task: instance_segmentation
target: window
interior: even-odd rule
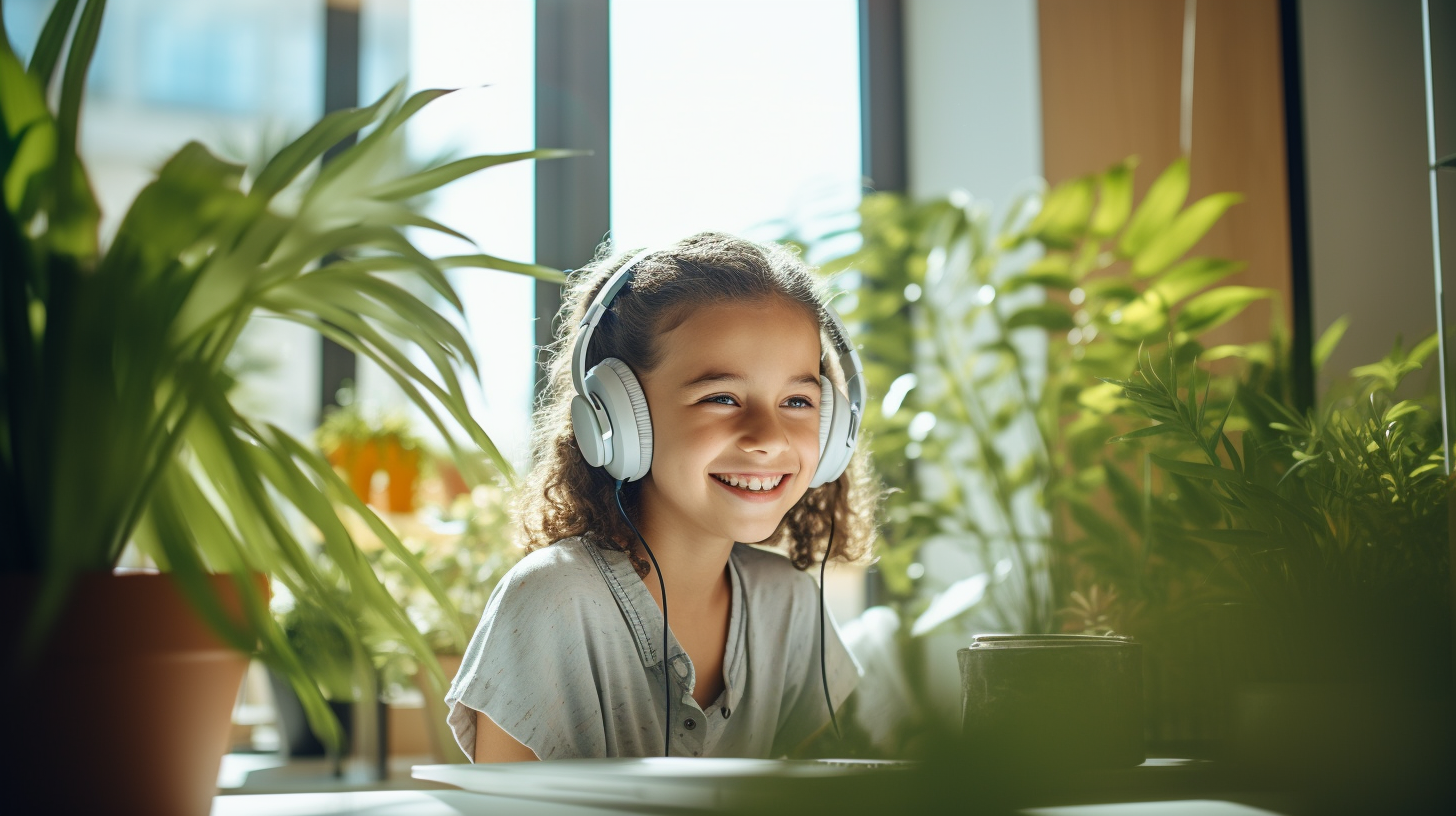
[[[665,0],[613,0],[611,7],[612,126],[611,218],[616,245],[624,248],[677,239],[708,228],[763,238],[778,237],[771,220],[801,220],[814,213],[852,211],[859,199],[861,171],[858,5],[854,0],[712,0],[688,3]]]

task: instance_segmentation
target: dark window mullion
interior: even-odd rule
[[[904,192],[908,186],[906,146],[904,61],[903,56],[903,0],[859,0],[860,75],[862,154],[862,172],[868,184],[878,191]]]
[[[331,2],[326,5],[324,85],[324,113],[359,106],[360,14],[357,3],[342,7]],[[355,386],[357,375],[357,355],[329,338],[321,336],[320,383],[320,415],[339,404],[339,393],[343,388]],[[332,147],[324,154],[323,162],[327,161],[356,142],[352,134],[349,138]]]
[[[590,156],[540,162],[535,165],[535,242],[536,262],[562,269],[584,266],[610,229],[610,119],[609,0],[536,0],[536,145],[591,150]],[[559,285],[536,281],[535,342],[539,349],[548,346],[554,338],[554,320],[562,299]],[[536,392],[544,386],[545,368],[538,368]],[[538,352],[538,366],[545,365],[546,355]]]

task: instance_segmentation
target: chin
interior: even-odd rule
[[[761,544],[773,537],[780,526],[776,523],[772,526],[767,528],[757,525],[740,529],[733,537],[734,541],[753,544]]]

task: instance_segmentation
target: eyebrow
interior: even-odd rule
[[[743,382],[748,379],[741,374],[730,372],[709,372],[683,384],[680,390],[689,390],[703,385],[724,382]],[[805,373],[789,379],[789,385],[804,385],[818,387],[820,382],[817,376]]]

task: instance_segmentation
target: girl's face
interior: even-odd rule
[[[799,306],[781,299],[766,302],[710,305],[696,309],[681,324],[657,338],[660,362],[642,381],[653,424],[653,461],[643,485],[643,517],[657,534],[681,535],[686,540],[719,539],[755,543],[771,536],[788,510],[804,495],[817,464],[819,451],[819,333],[816,321]]]

